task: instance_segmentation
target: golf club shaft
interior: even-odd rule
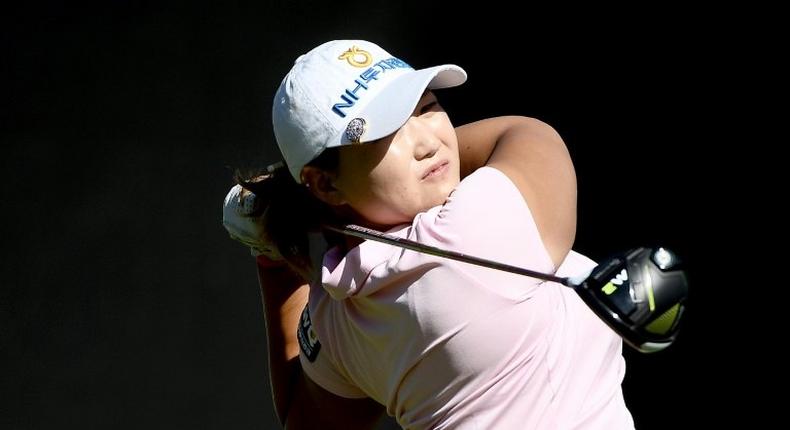
[[[559,277],[490,260],[480,258],[419,243],[408,239],[396,237],[382,232],[351,224],[340,227],[325,225],[324,227],[329,230],[343,234],[384,243],[423,253],[455,260],[467,263],[535,278],[559,283],[567,286],[571,286],[568,278]]]

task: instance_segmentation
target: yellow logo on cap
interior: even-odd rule
[[[366,51],[362,50],[355,46],[352,46],[349,50],[342,53],[338,58],[340,60],[346,59],[350,65],[361,68],[369,66],[372,62],[372,58],[371,54]]]

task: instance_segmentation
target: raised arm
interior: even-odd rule
[[[302,311],[307,303],[309,287],[294,273],[286,266],[269,268],[258,265],[259,279],[263,301],[268,345],[270,377],[275,408],[279,419],[290,430],[313,429],[346,429],[350,428],[361,429],[371,428],[383,414],[383,406],[369,399],[346,399],[335,395],[323,389],[314,383],[302,372],[299,360],[299,346],[296,333]]]
[[[308,301],[309,286],[301,275],[285,262],[268,240],[261,217],[247,199],[256,197],[237,186],[232,188],[226,197],[223,212],[223,224],[233,238],[248,246],[256,257],[259,281],[263,304],[268,350],[269,371],[275,410],[280,422],[289,429],[362,429],[371,428],[384,413],[384,407],[369,399],[346,399],[335,395],[323,389],[311,381],[302,371],[299,359],[300,349],[297,333],[301,315]]]
[[[510,178],[519,190],[526,201],[535,220],[543,242],[556,268],[560,265],[571,248],[575,237],[576,221],[576,178],[572,162],[565,144],[557,132],[550,126],[533,118],[509,116],[483,120],[457,127],[462,178],[485,165],[498,169]]]
[[[258,265],[258,275],[264,310],[264,316],[266,329],[269,369],[273,401],[278,418],[284,423],[289,411],[295,392],[294,387],[301,373],[298,357],[299,353],[299,346],[296,334],[301,313],[307,303],[309,288],[302,279],[286,266],[270,267]]]

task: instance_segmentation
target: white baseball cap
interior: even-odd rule
[[[455,65],[443,65],[419,70],[415,70],[405,62],[393,56],[374,43],[362,40],[335,40],[323,44],[300,56],[282,82],[274,98],[272,114],[275,138],[291,174],[301,184],[300,174],[303,167],[318,156],[327,148],[370,142],[394,133],[408,120],[425,89],[436,89],[457,86],[466,81],[466,71]]]

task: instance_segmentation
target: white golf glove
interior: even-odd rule
[[[224,199],[223,216],[223,224],[232,239],[236,240],[249,247],[252,255],[257,257],[263,255],[272,261],[283,261],[283,258],[266,233],[264,228],[265,222],[266,210],[260,211],[258,207],[257,196],[239,185],[234,185]]]

